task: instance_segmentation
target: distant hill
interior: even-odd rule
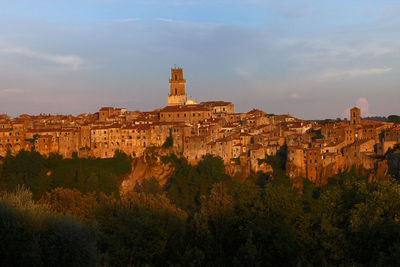
[[[388,120],[388,118],[383,116],[372,116],[363,118],[361,119],[365,120],[376,121],[383,122],[387,122]]]
[[[366,120],[382,122],[393,122],[399,124],[400,122],[400,116],[398,115],[391,115],[387,117],[383,116],[371,116],[362,118],[362,120]],[[338,119],[333,119],[315,120],[308,120],[311,122],[316,122],[320,124],[326,124],[344,121],[347,121],[346,117],[343,121],[341,118],[336,118]]]

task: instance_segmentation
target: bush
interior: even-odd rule
[[[173,139],[171,135],[169,136],[168,136],[162,146],[165,148],[168,148],[173,146]]]
[[[93,231],[89,229],[72,218],[70,218],[56,214],[50,210],[48,206],[41,204],[37,204],[32,198],[32,193],[26,189],[20,187],[13,193],[3,193],[0,198],[0,266],[96,266],[99,258],[96,248],[96,236]]]
[[[159,195],[131,192],[120,200],[110,197],[103,196],[100,201],[100,205],[96,212],[96,217],[102,234],[99,243],[100,250],[104,253],[103,264],[106,266],[144,266],[149,265],[153,266],[170,265],[176,263],[179,259],[177,253],[181,250],[185,223],[186,219],[186,213],[170,204],[170,201],[163,195]]]

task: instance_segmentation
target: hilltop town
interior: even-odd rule
[[[380,169],[385,172],[385,166],[380,166],[379,158],[400,142],[400,127],[391,123],[362,120],[360,108],[355,107],[350,110],[350,120],[321,125],[316,122],[305,121],[288,115],[274,115],[255,109],[245,113],[235,113],[233,103],[222,101],[210,101],[198,103],[191,99],[187,99],[186,86],[182,68],[171,68],[170,89],[167,106],[150,112],[129,111],[124,108],[104,107],[94,114],[82,114],[77,116],[49,115],[32,116],[25,114],[13,119],[6,115],[0,115],[0,156],[24,150],[34,149],[44,155],[56,153],[65,158],[78,157],[91,157],[106,158],[113,157],[115,152],[119,150],[133,157],[141,157],[151,148],[169,146],[191,164],[195,164],[209,154],[221,157],[226,165],[254,171],[270,171],[272,167],[261,160],[267,156],[286,155],[286,171],[290,178],[304,177],[317,184],[325,183],[327,178],[355,165],[367,169]]]

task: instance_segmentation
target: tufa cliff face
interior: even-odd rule
[[[137,184],[141,184],[145,180],[149,179],[152,177],[156,178],[161,186],[164,186],[167,181],[173,173],[174,169],[170,163],[166,164],[162,162],[161,157],[167,155],[178,152],[171,149],[157,148],[152,148],[147,150],[143,156],[139,157],[133,159],[132,163],[132,171],[127,175],[123,181],[120,186],[120,191],[121,195],[133,190]]]
[[[164,186],[167,181],[171,176],[174,170],[174,168],[169,164],[165,164],[161,162],[152,162],[150,163],[145,161],[143,157],[135,158],[132,162],[132,170],[130,174],[128,174],[121,184],[120,189],[121,194],[124,194],[134,189],[137,184],[141,184],[145,180],[149,179],[154,176],[157,179],[161,186]]]
[[[132,159],[132,170],[124,179],[120,186],[120,191],[121,195],[126,193],[135,189],[136,185],[141,184],[145,180],[147,180],[153,177],[156,178],[160,185],[163,186],[167,183],[168,179],[172,176],[175,169],[171,163],[165,163],[161,160],[163,156],[168,156],[172,154],[179,155],[179,152],[171,148],[151,148],[146,150],[143,156]],[[225,172],[232,177],[241,181],[244,181],[252,172],[256,173],[260,171],[265,172],[263,173],[273,172],[272,166],[264,162],[261,164],[249,162],[245,164],[238,164],[232,163],[225,166]]]

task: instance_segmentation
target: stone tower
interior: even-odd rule
[[[170,88],[170,92],[168,98],[168,106],[182,105],[186,105],[185,104],[187,100],[187,96],[185,90],[186,81],[183,77],[183,69],[181,68],[175,67],[171,69],[171,79],[169,80]]]
[[[359,108],[357,107],[355,107],[350,110],[350,124],[353,125],[357,125],[361,124],[361,112]]]

